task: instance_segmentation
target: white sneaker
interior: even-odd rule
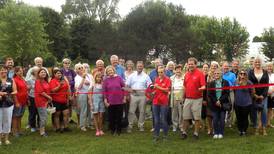
[[[177,131],[176,127],[173,127],[173,130],[171,131],[176,132]]]
[[[144,132],[144,127],[140,127],[139,131],[142,132]]]
[[[218,135],[216,133],[213,137],[213,139],[217,139],[218,137]]]
[[[129,128],[127,128],[127,133],[132,133],[132,128],[127,127]]]
[[[222,139],[223,137],[222,133],[221,135],[220,133],[218,136],[219,139]]]
[[[82,131],[86,132],[88,130],[84,127],[82,127],[81,130]]]
[[[36,129],[35,128],[31,128],[31,132],[36,132]]]
[[[154,128],[153,128],[149,131],[154,132]]]
[[[163,129],[161,127],[160,132],[163,132]]]

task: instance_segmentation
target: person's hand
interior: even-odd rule
[[[20,105],[17,101],[15,104],[15,107],[19,108],[20,106]]]
[[[123,98],[123,103],[126,103],[126,97]]]
[[[0,96],[5,96],[9,93],[6,92],[0,92]]]
[[[107,108],[111,105],[110,104],[106,102],[104,103]]]
[[[216,106],[221,107],[221,103],[222,102],[218,101],[216,102]]]
[[[48,96],[48,101],[51,102],[52,102],[52,97],[50,96]]]

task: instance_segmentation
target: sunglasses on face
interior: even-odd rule
[[[238,73],[241,75],[246,75],[246,73]]]
[[[64,64],[69,64],[71,63],[64,62]]]
[[[213,73],[216,74],[221,74],[219,73]]]
[[[163,72],[157,72],[160,74],[165,73]]]
[[[84,67],[79,67],[78,70],[82,70],[83,68]]]

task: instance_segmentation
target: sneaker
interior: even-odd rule
[[[11,143],[9,140],[5,140],[5,144],[8,145],[12,144]]]
[[[163,129],[161,127],[160,132],[163,132]]]
[[[127,129],[127,133],[132,133],[132,128],[128,127]]]
[[[181,136],[181,137],[183,140],[187,138],[187,134],[186,133],[182,133]]]
[[[1,147],[2,143],[0,140],[0,145]]]
[[[24,128],[29,129],[30,127],[30,125],[28,125]]]
[[[100,135],[104,135],[104,133],[101,129],[100,134]]]
[[[150,131],[150,132],[154,132],[155,129],[153,127]]]
[[[171,131],[176,132],[177,131],[176,127],[173,127],[173,130]]]
[[[223,137],[222,133],[221,135],[220,133],[218,136],[219,139],[222,139]]]
[[[31,128],[31,132],[36,132],[36,128]]]
[[[45,133],[41,135],[41,137],[46,138],[49,136],[47,135],[49,134]]]
[[[96,135],[97,137],[100,136],[100,131],[96,131],[95,137]]]
[[[81,127],[81,131],[86,132],[87,130],[85,127]]]
[[[199,138],[199,135],[195,134],[193,134],[193,138],[196,140],[200,139]]]
[[[139,131],[142,132],[144,132],[144,128],[142,127],[140,127]]]
[[[153,139],[154,144],[155,143],[159,141],[159,136],[154,136]]]
[[[218,137],[218,135],[216,133],[213,137],[213,139],[217,139]]]

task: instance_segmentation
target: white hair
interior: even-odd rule
[[[84,66],[80,63],[75,64],[75,68],[74,66],[76,73],[77,71],[80,67],[82,67]]]
[[[175,68],[175,63],[173,61],[169,61],[166,66],[166,69],[168,69],[169,65],[173,65]]]
[[[119,59],[117,55],[113,55],[110,57],[110,61],[112,61],[114,59]]]
[[[64,63],[65,62],[69,62],[70,64],[71,60],[67,58],[65,58],[61,61]]]
[[[35,63],[39,60],[43,61],[44,60],[40,57],[36,57],[34,60],[34,64]]]
[[[100,59],[96,61],[96,65],[100,63],[104,64],[104,61]]]
[[[216,61],[211,61],[211,65],[213,65],[213,64],[218,66],[219,68],[219,63]]]

